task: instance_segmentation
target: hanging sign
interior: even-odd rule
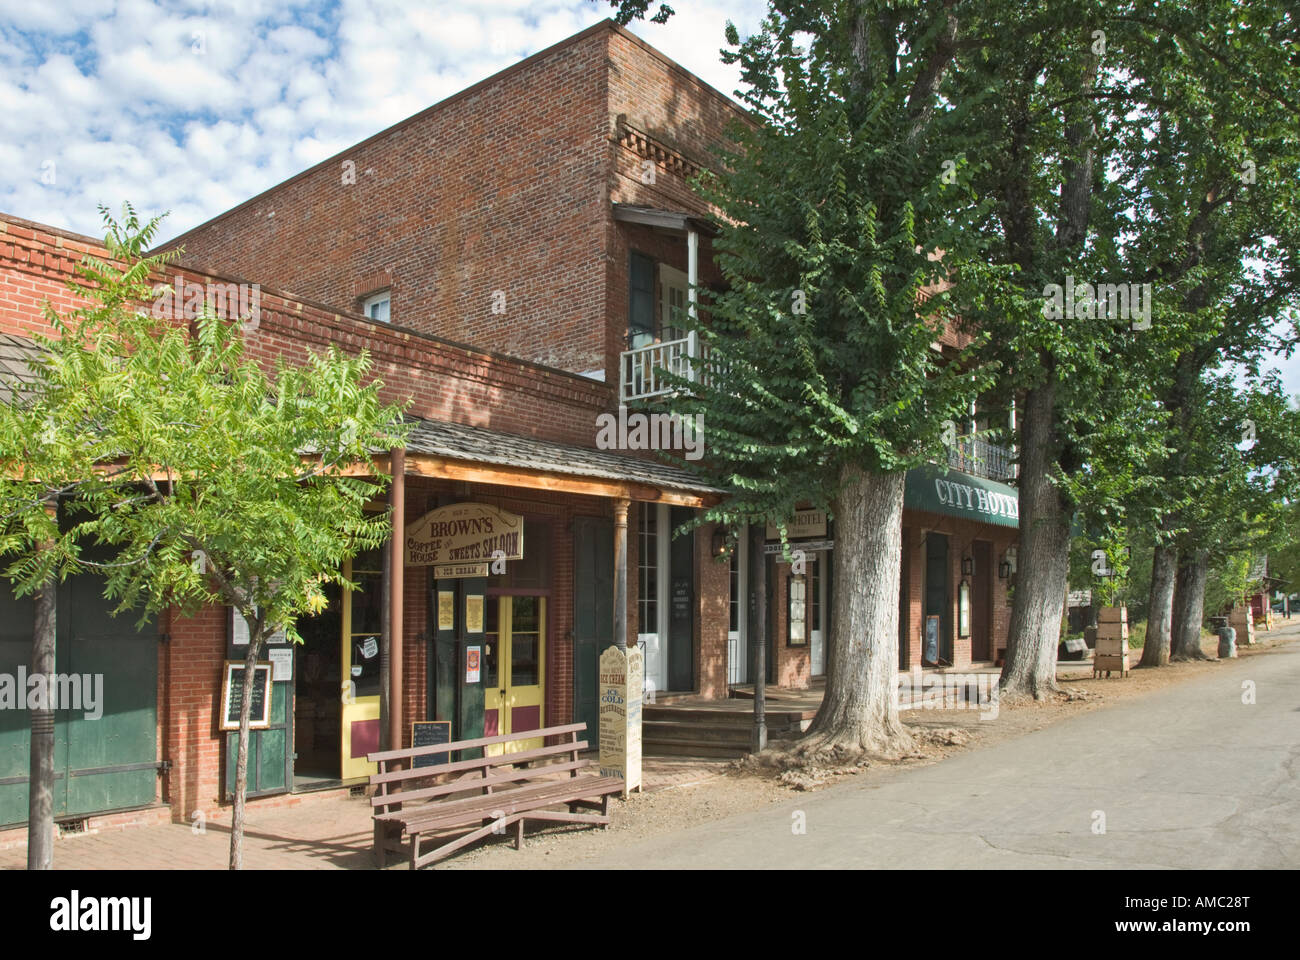
[[[827,518],[825,512],[815,509],[797,509],[793,518],[787,524],[787,535],[790,540],[805,538],[824,538],[827,534]],[[779,528],[772,524],[768,524],[766,530],[766,540],[780,540]]]
[[[465,565],[484,566],[493,559],[517,560],[523,558],[524,540],[524,522],[522,517],[487,504],[461,503],[436,509],[405,528],[405,563],[409,566],[446,566]],[[460,574],[464,576],[485,574]]]
[[[458,564],[434,565],[433,573],[434,579],[457,579],[483,577],[487,577],[489,564],[485,563],[473,563],[469,564]]]

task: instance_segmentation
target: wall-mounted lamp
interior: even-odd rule
[[[998,574],[1000,579],[1005,580],[1009,578],[1011,571],[1011,564],[1005,559],[999,563]]]
[[[973,557],[964,557],[961,562],[961,572],[964,577],[969,577],[973,575]]]
[[[714,558],[720,558],[727,555],[728,551],[728,545],[727,530],[720,524],[715,526],[712,536],[711,545]]]

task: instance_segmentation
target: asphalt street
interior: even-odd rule
[[[1289,644],[1247,658],[1220,662],[1208,676],[1171,685],[1141,698],[1072,717],[1020,737],[965,752],[928,766],[903,767],[808,794],[792,794],[789,804],[682,829],[583,863],[584,868],[1297,868],[1300,859],[1300,644]]]

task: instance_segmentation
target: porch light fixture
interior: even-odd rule
[[[1011,570],[1011,564],[1005,559],[999,563],[998,574],[1000,579],[1005,580],[1009,578]]]
[[[969,577],[973,575],[973,557],[964,557],[961,562],[961,570],[963,577]]]
[[[728,554],[727,543],[727,533],[725,529],[722,525],[716,525],[712,534],[712,553],[715,558],[720,558]]]

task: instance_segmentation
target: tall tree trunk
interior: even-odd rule
[[[49,870],[52,866],[54,831],[53,815],[55,719],[52,684],[47,684],[45,702],[31,712],[28,842],[28,870]],[[52,577],[36,592],[31,667],[32,675],[51,679],[56,667],[56,637],[57,581]],[[19,696],[25,696],[28,691],[19,691]]]
[[[1070,536],[1070,517],[1050,474],[1055,458],[1055,383],[1051,380],[1027,393],[1022,421],[1022,453],[1019,491],[1020,507],[1020,541],[1014,597],[1005,663],[1000,682],[1003,697],[1030,696],[1041,700],[1056,691],[1055,668],[1060,635],[1061,605],[1068,583]]]
[[[1171,650],[1173,604],[1177,569],[1177,548],[1171,545],[1165,546],[1157,544],[1154,550],[1149,598],[1149,609],[1146,635],[1140,664],[1144,666],[1164,666],[1169,662]]]
[[[1173,604],[1172,627],[1172,660],[1179,661],[1206,659],[1201,642],[1204,595],[1208,572],[1208,554],[1202,550],[1181,555],[1177,573]]]
[[[242,679],[242,697],[230,844],[229,859],[229,870],[239,870],[243,869],[242,852],[242,843],[245,821],[248,756],[252,697],[257,664],[264,638],[260,618],[256,618],[256,637],[250,639]]]
[[[896,693],[898,678],[898,614],[901,564],[904,473],[870,474],[855,466],[846,466],[841,473],[841,489],[833,507],[836,524],[836,555],[832,629],[834,637],[828,651],[826,694],[805,738],[795,747],[795,754],[807,757],[830,754],[843,758],[865,753],[886,757],[897,757],[911,748],[911,737],[899,717]]]

